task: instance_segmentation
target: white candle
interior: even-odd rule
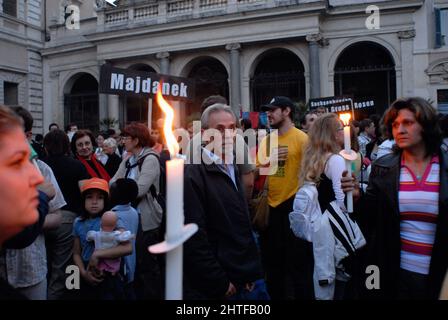
[[[350,129],[350,127],[348,126],[344,126],[344,147],[345,151],[349,153],[351,149]]]
[[[184,160],[179,158],[175,158],[166,162],[167,188],[166,192],[167,196],[166,202],[167,208],[167,230],[166,234],[168,242],[176,238],[181,235],[184,224],[183,205],[183,184]]]
[[[351,153],[351,147],[350,130],[350,126],[345,126],[344,129],[344,148],[347,153]],[[347,193],[347,211],[350,213],[354,212],[353,211],[353,192],[351,191]],[[348,172],[348,176],[351,177],[352,175],[352,161],[345,159],[346,169]]]
[[[344,149],[341,153],[345,160],[346,168],[349,177],[353,176],[352,175],[352,160],[356,158],[354,158],[354,153],[351,149],[351,143],[350,126],[349,121],[351,116],[350,113],[340,114],[340,118],[343,123],[344,127]],[[347,192],[347,210],[349,213],[353,213],[353,192]]]
[[[166,161],[166,176],[167,188],[166,192],[167,196],[166,201],[166,238],[164,242],[149,247],[150,252],[155,253],[166,253],[166,260],[165,291],[166,289],[165,298],[168,300],[181,300],[183,296],[183,243],[189,239],[198,229],[197,224],[191,224],[184,226],[183,197],[184,183],[184,159],[178,157],[179,146],[171,130],[174,117],[174,113],[172,108],[163,98],[161,92],[161,85],[159,84],[157,95],[157,101],[159,106],[166,115],[164,129],[165,137],[172,160]]]
[[[183,185],[184,159],[175,158],[166,162],[167,186],[167,202],[166,241],[171,242],[182,236],[182,232],[184,224],[183,203]],[[167,252],[166,259],[166,300],[181,300],[182,296],[183,262],[182,263],[183,250],[183,246],[181,245],[171,251]]]

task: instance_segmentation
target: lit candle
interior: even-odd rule
[[[167,184],[166,201],[166,234],[165,241],[156,245],[148,247],[151,253],[166,253],[166,294],[165,296],[167,300],[182,300],[183,271],[183,243],[195,233],[198,229],[197,224],[191,224],[184,226],[183,200],[184,172],[184,159],[178,158],[179,146],[172,132],[172,126],[174,118],[174,112],[172,108],[164,99],[161,92],[161,86],[160,84],[157,93],[157,101],[159,106],[165,114],[164,133],[171,159],[166,162],[166,180]]]
[[[340,119],[343,123],[344,127],[344,150],[340,151],[341,156],[345,159],[346,169],[348,172],[348,176],[351,177],[352,175],[352,161],[356,159],[357,155],[351,148],[350,124],[349,122],[351,117],[350,113],[340,114]],[[349,213],[353,213],[353,192],[351,191],[347,193],[347,210]]]

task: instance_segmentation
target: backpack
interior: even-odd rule
[[[305,184],[300,188],[296,194],[293,206],[293,212],[289,213],[290,226],[296,237],[311,242],[314,228],[313,225],[320,217],[322,213],[318,200],[318,192],[314,183],[309,182],[305,182]]]
[[[138,159],[135,164],[131,165],[129,159],[126,162],[126,171],[125,176],[127,177],[131,169],[138,166],[140,172],[144,161],[147,156],[152,156],[156,157],[159,163],[160,172],[159,179],[159,190],[158,194],[154,185],[150,185],[150,192],[152,196],[159,204],[163,211],[163,216],[165,216],[166,210],[166,163],[165,165],[166,160],[165,155],[158,156],[157,154],[153,153],[149,153]],[[137,200],[131,205],[136,208],[138,203]]]

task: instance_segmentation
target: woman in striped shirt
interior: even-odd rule
[[[366,193],[357,203],[357,212],[362,228],[367,240],[366,259],[365,267],[372,265],[379,267],[379,289],[367,290],[368,296],[391,299],[434,299],[438,297],[448,264],[448,151],[441,148],[441,138],[435,109],[423,98],[408,98],[396,100],[385,113],[384,122],[388,132],[396,141],[395,152],[379,159],[373,164],[368,187]],[[351,178],[342,178],[344,191],[352,190]]]

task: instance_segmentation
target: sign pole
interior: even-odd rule
[[[152,98],[148,98],[148,127],[151,131],[152,127]]]

